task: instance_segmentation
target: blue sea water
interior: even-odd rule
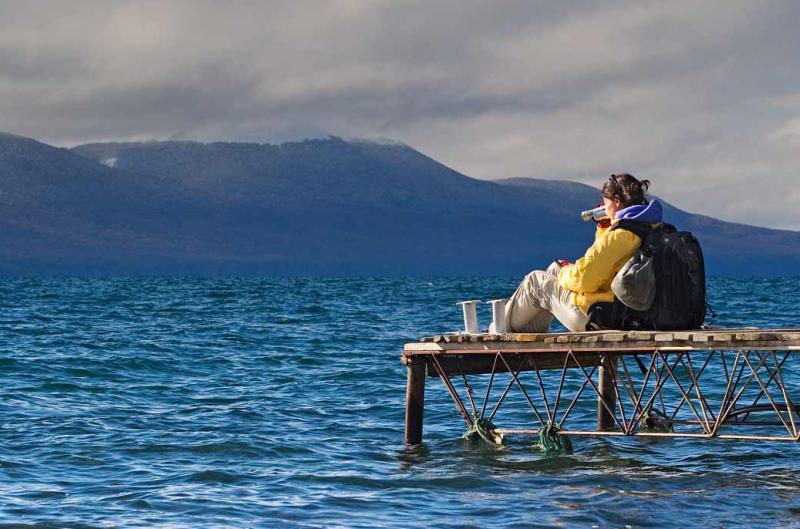
[[[460,328],[457,300],[508,296],[516,284],[510,279],[5,279],[0,285],[0,527],[236,527],[442,527],[800,527],[800,446],[765,442],[580,438],[571,455],[546,455],[531,450],[531,439],[512,440],[502,450],[469,444],[459,438],[465,427],[438,380],[428,380],[424,444],[410,449],[402,444],[406,372],[398,358],[404,342]],[[799,279],[709,280],[710,300],[719,317],[717,324],[797,328]]]

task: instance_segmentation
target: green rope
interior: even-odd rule
[[[674,432],[673,426],[674,421],[665,416],[664,414],[656,409],[650,409],[642,415],[638,422],[640,429],[655,432],[669,433]]]
[[[488,419],[477,416],[473,417],[473,423],[463,435],[463,438],[469,440],[469,441],[482,440],[489,444],[498,445],[502,444],[503,440],[503,434],[496,431],[496,426]]]
[[[560,427],[549,422],[545,427],[541,428],[538,433],[539,437],[538,443],[534,444],[533,448],[538,451],[546,453],[572,453],[572,444],[569,437],[559,434]]]

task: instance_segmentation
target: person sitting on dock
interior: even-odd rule
[[[608,219],[598,221],[594,242],[584,255],[573,264],[555,262],[545,271],[538,270],[528,273],[505,306],[509,332],[548,332],[554,315],[568,330],[575,332],[586,330],[589,307],[598,302],[612,302],[615,298],[610,286],[614,276],[637,251],[642,243],[639,236],[625,229],[612,229],[619,220],[624,219],[656,225],[662,221],[662,205],[656,200],[649,201],[644,197],[649,185],[648,179],[640,181],[630,174],[617,174],[609,177],[602,187],[601,193]]]

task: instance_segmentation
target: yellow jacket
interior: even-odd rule
[[[623,229],[602,228],[598,226],[593,245],[586,251],[585,255],[572,264],[563,267],[559,272],[558,278],[560,286],[572,291],[572,301],[582,312],[587,313],[590,306],[597,302],[611,302],[615,298],[611,290],[611,283],[615,275],[622,267],[637,251],[641,243],[641,239],[631,232]]]

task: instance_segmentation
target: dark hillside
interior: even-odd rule
[[[596,203],[597,191],[579,183],[519,178],[490,182],[468,178],[405,145],[343,140],[335,138],[278,144],[166,142],[88,144],[67,151],[14,135],[0,135],[1,274],[130,275],[134,274],[341,275],[520,275],[557,257],[576,258],[592,240],[593,226],[580,220],[577,212]],[[733,224],[690,214],[667,205],[667,220],[696,233],[704,245],[711,274],[750,275],[796,274],[800,264],[800,233]]]

